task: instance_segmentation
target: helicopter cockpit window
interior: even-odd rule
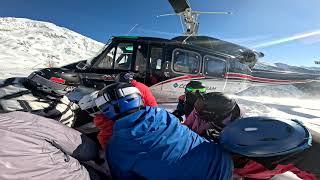
[[[106,52],[107,54],[103,56],[102,57],[102,58],[98,63],[94,65],[95,68],[104,69],[112,69],[113,67],[113,58],[115,50],[115,47],[114,47],[112,48],[111,48],[109,52]]]
[[[223,60],[213,56],[207,56],[209,55],[205,56],[204,57],[204,73],[206,76],[219,77],[224,77],[226,70],[226,62]]]
[[[114,69],[118,69],[129,70],[131,69],[131,65],[133,54],[133,44],[131,43],[120,43],[117,48],[115,56]]]
[[[200,54],[190,51],[178,49],[177,49],[173,51],[173,70],[177,72],[184,73],[193,74],[197,74],[199,71],[201,57]]]

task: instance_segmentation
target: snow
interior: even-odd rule
[[[304,93],[299,90],[293,86],[288,85],[286,86],[272,86],[256,87],[252,87],[236,95],[227,95],[230,97],[236,99],[241,108],[245,111],[245,116],[266,116],[278,118],[292,119],[296,119],[306,123],[309,125],[309,123],[316,124],[320,125],[320,98],[307,98]],[[166,103],[160,105],[165,108],[172,112],[176,107],[176,103]]]
[[[13,76],[26,76],[36,69],[40,68],[56,66],[61,66],[92,57],[102,48],[103,44],[77,33],[62,27],[57,26],[51,23],[31,20],[29,19],[5,17],[0,19],[0,77],[5,78]]]
[[[296,87],[292,85],[271,85],[269,86],[262,86],[250,87],[244,91],[238,93],[237,95],[246,96],[252,96],[257,97],[261,96],[274,97],[292,97],[299,98],[307,95]]]
[[[316,74],[320,74],[320,67],[310,67],[298,66],[294,66],[282,63],[271,63],[264,61],[260,60],[255,64],[254,69],[267,70],[272,70],[292,72],[303,73]]]

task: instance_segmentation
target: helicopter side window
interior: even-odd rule
[[[113,67],[113,58],[115,50],[115,47],[113,47],[107,54],[103,56],[103,57],[98,63],[94,65],[95,68],[104,69],[112,69]]]
[[[226,70],[226,62],[223,60],[213,56],[209,56],[207,55],[205,56],[204,57],[204,73],[206,76],[219,77],[224,77]]]
[[[247,74],[251,72],[250,67],[249,69],[248,65],[246,65],[237,60],[233,60],[235,61],[231,61],[229,62],[230,66],[230,70],[231,68],[233,72],[242,73],[247,73]]]
[[[196,74],[199,72],[200,66],[200,62],[201,58],[200,54],[190,51],[179,49],[177,49],[173,51],[173,70],[176,72],[192,74]]]
[[[114,69],[130,70],[131,69],[131,65],[133,54],[133,44],[131,43],[120,43],[117,48],[115,56]]]

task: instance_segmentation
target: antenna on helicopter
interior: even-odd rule
[[[156,17],[172,16],[177,15],[182,17],[184,23],[185,31],[185,35],[190,36],[197,35],[198,33],[199,24],[198,21],[198,16],[201,14],[233,14],[230,12],[212,12],[194,11],[190,6],[190,2],[189,4],[188,0],[168,0],[175,12],[176,13],[163,14]]]
[[[129,35],[133,30],[134,29],[139,25],[137,24],[135,24],[128,32],[126,35]]]

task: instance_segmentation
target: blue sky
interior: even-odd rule
[[[254,48],[265,53],[265,60],[271,62],[282,62],[294,65],[315,66],[313,62],[320,59],[320,0],[189,0],[193,9],[207,11],[232,11],[233,15],[201,15],[199,34],[212,36]],[[60,26],[65,27],[101,42],[106,42],[109,37],[115,35],[125,35],[133,26],[137,25],[130,35],[158,36],[166,38],[170,38],[182,33],[181,25],[178,17],[168,17],[156,18],[157,15],[173,12],[171,7],[167,0],[57,0],[2,0],[0,7],[0,16],[5,17],[21,17],[52,22]]]

